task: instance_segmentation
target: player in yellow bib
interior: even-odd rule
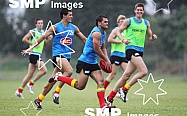
[[[126,44],[127,44],[126,49],[126,57],[129,62],[128,61],[127,67],[121,78],[116,83],[114,88],[107,98],[106,101],[108,104],[112,104],[114,98],[119,88],[121,91],[121,99],[124,101],[122,102],[126,102],[126,97],[127,93],[131,86],[133,86],[137,81],[139,79],[143,78],[148,72],[148,70],[142,58],[143,56],[144,46],[146,35],[147,34],[150,40],[156,40],[157,38],[158,37],[154,34],[153,34],[151,30],[149,21],[146,21],[148,20],[142,18],[144,11],[144,4],[142,3],[137,3],[135,6],[134,13],[135,11],[135,17],[130,18],[125,20],[118,30],[117,32],[117,36]],[[126,82],[135,71],[137,68],[138,70],[138,71],[126,85]],[[120,33],[124,31],[122,30],[126,30],[126,37],[124,38]]]
[[[19,88],[16,90],[15,95],[22,99],[24,98],[22,93],[25,86],[27,85],[27,87],[30,93],[33,94],[34,94],[32,88],[35,82],[41,77],[46,74],[47,70],[46,66],[43,66],[44,65],[44,63],[41,58],[42,53],[44,45],[44,44],[48,43],[51,39],[51,35],[47,40],[42,41],[38,46],[33,49],[33,50],[29,55],[29,59],[30,63],[29,63],[27,75],[24,78]],[[43,25],[43,19],[36,19],[35,24],[36,26],[37,27],[27,33],[23,38],[22,41],[26,43],[30,46],[32,46],[39,37],[44,34]],[[31,80],[30,79],[31,79],[37,67],[41,67],[38,73],[36,73],[35,78]],[[30,81],[29,83],[29,79],[30,80]]]
[[[119,65],[124,73],[125,70],[128,62],[126,58],[125,51],[126,46],[117,36],[117,31],[122,24],[126,18],[124,15],[119,15],[117,19],[117,24],[118,26],[113,29],[108,38],[108,42],[111,43],[111,50],[110,59],[112,66],[112,71],[105,80],[104,83],[104,88],[106,89],[107,87],[110,83],[115,77],[118,71],[118,69]],[[125,29],[122,33],[122,36],[125,37],[126,31]],[[118,93],[116,97],[119,97],[119,95]]]

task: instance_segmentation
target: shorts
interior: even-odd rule
[[[133,56],[137,57],[141,56],[139,57],[143,57],[143,52],[140,52],[136,50],[132,49],[127,49],[126,52],[126,58],[129,62],[131,59],[132,54]]]
[[[55,69],[56,65],[55,64],[57,64],[58,60],[60,60],[60,58],[66,58],[63,56],[62,55],[60,56],[60,55],[55,56],[52,58],[52,60],[54,63],[52,63],[53,66]],[[70,59],[67,59],[70,62]],[[56,63],[54,64],[54,63]]]
[[[114,64],[118,66],[123,62],[128,63],[128,61],[125,57],[111,56],[110,55],[110,60],[111,64]]]
[[[78,61],[76,67],[76,73],[80,73],[83,68],[83,70],[85,75],[90,75],[92,71],[100,70],[100,68],[98,64],[90,64],[80,61]]]
[[[38,60],[41,61],[42,61],[42,57],[41,59],[40,55],[30,54],[29,56],[29,60],[31,64],[36,64]]]

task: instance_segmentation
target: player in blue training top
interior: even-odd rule
[[[57,68],[57,66],[53,64],[54,66],[54,70],[51,76],[52,78],[57,72],[61,72],[64,73],[65,76],[69,77],[72,75],[73,71],[73,69],[69,62],[71,57],[71,55],[72,49],[71,51],[73,39],[74,35],[75,35],[81,39],[84,43],[86,41],[86,37],[80,32],[79,28],[71,23],[72,21],[73,16],[72,11],[65,8],[63,8],[60,13],[60,16],[62,20],[49,28],[46,32],[44,36],[43,34],[37,41],[39,43],[46,37],[50,35],[53,35],[53,41],[52,50],[53,62],[59,66]],[[42,109],[41,103],[47,94],[52,88],[55,83],[56,82],[49,83],[48,81],[45,85],[43,90],[41,94],[34,101],[37,106],[37,109],[40,110]],[[59,104],[58,97],[59,99],[59,94],[61,87],[65,84],[62,82],[60,82],[57,88],[53,94],[53,101],[57,104]],[[31,49],[26,49],[28,50],[23,50],[23,54],[25,54]],[[38,45],[36,44],[37,45],[32,46],[32,48]]]
[[[115,106],[106,106],[104,99],[105,93],[104,84],[104,80],[100,67],[99,67],[97,59],[99,55],[100,58],[105,60],[107,69],[109,69],[111,68],[111,64],[107,54],[107,51],[105,46],[105,42],[106,34],[105,30],[108,29],[108,20],[106,16],[102,15],[101,15],[96,18],[96,25],[92,30],[87,39],[84,47],[83,52],[79,58],[76,67],[76,71],[78,74],[78,80],[71,78],[65,76],[58,72],[54,78],[55,81],[58,81],[57,80],[65,83],[79,90],[83,90],[85,87],[87,83],[89,75],[97,84],[97,95],[100,106],[100,109],[101,107],[103,112],[105,108],[111,108]]]

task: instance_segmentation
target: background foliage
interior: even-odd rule
[[[186,73],[187,57],[187,38],[186,40],[187,31],[186,27],[187,23],[187,1],[183,0],[173,0],[170,6],[170,13],[165,13],[162,11],[160,11],[151,15],[145,12],[144,17],[150,21],[152,30],[158,36],[158,40],[152,42],[147,39],[145,46],[144,58],[150,71],[156,71],[159,73],[167,73],[171,74],[176,73]],[[0,63],[1,70],[8,63],[18,61],[12,59],[17,59],[23,61],[20,65],[27,63],[27,59],[20,55],[20,51],[28,47],[27,45],[22,43],[21,39],[29,30],[35,27],[34,20],[38,17],[43,18],[45,23],[44,28],[46,27],[49,20],[50,20],[54,23],[60,21],[59,13],[60,9],[52,9],[50,5],[50,1],[45,4],[38,9],[21,9],[25,11],[19,15],[15,15],[17,9],[11,9],[8,5],[10,1],[2,0],[0,2],[0,17],[1,15],[0,24],[0,30],[1,34],[0,39],[0,56],[2,59]],[[73,23],[79,27],[82,33],[86,36],[88,36],[90,31],[95,24],[95,17],[100,14],[104,14],[108,16],[109,22],[109,28],[107,31],[107,36],[116,25],[116,19],[118,15],[123,14],[127,16],[125,17],[130,17],[134,16],[134,11],[133,13],[134,5],[138,2],[142,2],[146,5],[149,3],[144,0],[82,0],[84,7],[81,9],[73,9],[73,17],[74,15]],[[72,60],[76,60],[79,56],[81,54],[83,45],[81,41],[75,37],[74,45],[73,49],[77,51],[73,56]],[[157,9],[162,7],[167,9],[167,3],[171,0],[154,0],[157,4]],[[44,59],[51,58],[51,44],[45,48],[44,53]],[[68,0],[52,0],[55,2],[71,2]],[[107,43],[107,49],[110,53],[110,45],[111,44]],[[73,2],[79,2],[81,1],[75,0],[70,1]],[[151,7],[150,10],[154,10]],[[8,13],[9,10],[12,13]]]

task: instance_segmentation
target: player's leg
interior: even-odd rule
[[[105,90],[110,83],[115,77],[117,73],[118,69],[118,66],[116,64],[112,64],[112,71],[105,80],[104,82],[104,86]]]
[[[97,71],[93,71],[90,76],[91,76],[91,77],[97,84],[97,96],[99,101],[100,107],[101,108],[103,108],[105,105],[104,97],[105,95],[104,80],[101,70],[95,70]]]
[[[113,72],[109,73],[108,77],[104,80],[104,86],[105,90],[110,83],[115,77],[117,73],[119,64],[120,64],[120,60],[119,62],[120,58],[116,56],[110,56],[110,60],[112,65],[112,71]]]
[[[124,91],[128,91],[132,85],[133,85],[138,81],[136,80],[142,78],[147,74],[148,70],[142,58],[143,54],[143,52],[140,52],[135,50],[129,49],[130,50],[126,50],[126,56],[127,56],[126,58],[131,61],[129,62],[133,65],[130,66],[133,66],[137,68],[139,72],[133,76],[131,80],[130,79],[129,83],[125,84],[125,87],[123,89]],[[126,72],[124,76],[128,78],[130,78],[131,74],[131,72]]]
[[[126,99],[128,98],[126,98],[128,90],[129,90],[131,86],[135,84],[137,81],[137,79],[141,79],[142,78],[146,75],[148,71],[146,66],[141,56],[135,57],[136,56],[132,56],[131,61],[132,64],[137,68],[139,72],[133,76],[131,80],[130,79],[129,83],[126,83],[124,87],[121,89],[120,90],[121,96],[120,96],[123,101],[126,102]]]
[[[32,89],[33,86],[36,81],[40,78],[47,73],[47,69],[46,66],[45,66],[43,61],[37,61],[36,67],[37,67],[41,68],[36,74],[34,78],[35,79],[30,80],[29,84],[28,82],[27,85],[28,89],[31,94],[34,94],[34,91]],[[41,66],[42,66],[43,67],[41,67]]]
[[[47,94],[52,88],[53,86],[56,82],[55,81],[53,82],[48,83],[50,82],[48,82],[45,84],[43,90],[41,94],[38,95],[40,96],[36,97],[38,98],[34,100],[36,101],[34,101],[37,106],[37,109],[40,110],[42,109],[41,103],[44,99]],[[54,64],[55,63],[54,65],[53,63],[54,68],[53,72],[49,80],[54,77],[54,75],[58,72],[63,72],[63,69],[61,65],[60,66],[60,62],[64,59],[66,58],[62,58],[61,61],[59,58],[55,57],[53,59]],[[58,68],[55,64],[57,64],[61,69]]]
[[[71,75],[73,71],[71,70],[73,70],[71,66],[66,58],[60,58],[62,59],[56,58],[58,59],[57,64],[61,69],[60,69],[57,67],[55,67],[50,79],[54,77],[56,73],[61,72],[63,73],[64,71],[65,73],[64,69],[66,69],[66,72],[65,74],[67,74]],[[38,111],[39,110],[42,109],[41,104],[42,101],[50,90],[51,90],[53,86],[56,82],[55,81],[53,82],[48,83],[50,82],[48,82],[46,83],[42,92],[35,101],[34,101],[37,106]],[[55,97],[56,98],[57,97],[58,99],[59,96],[55,96],[53,93],[53,102]]]
[[[61,58],[61,62],[57,62],[60,63],[58,65],[63,67],[63,71],[60,71],[63,73],[64,71],[64,76],[69,77],[72,75],[73,71],[73,69],[68,60],[64,58]],[[59,82],[59,83],[54,92],[53,93],[53,102],[57,104],[59,104],[59,96],[62,86],[63,88],[64,83],[63,82]]]
[[[138,70],[138,73],[135,74],[129,82],[128,85],[129,83],[129,87],[130,86],[134,85],[137,81],[137,80],[142,78],[147,75],[148,71],[148,70],[142,58],[143,57],[138,57],[132,56],[132,57],[131,61]]]
[[[111,99],[112,101],[115,96],[119,88],[123,87],[124,86],[126,82],[130,77],[136,69],[135,65],[133,63],[129,62],[128,63],[126,69],[122,76],[116,83],[114,87],[113,91],[111,91],[111,92],[107,98],[110,102]]]
[[[120,64],[120,66],[123,72],[125,72],[127,65],[128,61],[126,60],[124,61]],[[121,92],[123,91],[120,91],[124,88],[120,88],[117,93],[115,97],[122,99],[121,98]],[[126,83],[123,85],[124,86]],[[126,97],[126,99],[127,99],[127,98]]]
[[[68,85],[74,88],[79,90],[83,90],[86,86],[88,79],[89,75],[85,75],[83,69],[81,71],[77,76],[78,80],[74,78],[70,77],[68,77],[59,73],[57,73],[55,77],[53,77],[55,78],[51,80],[53,81],[60,81],[67,84]]]
[[[36,69],[36,68],[35,64],[29,63],[28,67],[28,71],[26,76],[24,77],[20,86],[16,91],[15,94],[17,96],[20,98],[24,98],[22,93],[24,88],[29,81],[32,77]]]
[[[100,106],[100,107],[102,110],[103,113],[105,109],[105,108],[109,108],[109,112],[111,109],[111,108],[115,108],[116,107],[111,105],[113,104],[107,105],[105,103],[105,97],[104,99],[105,95],[104,82],[104,78],[102,74],[101,70],[94,70],[96,71],[92,71],[90,77],[91,75],[91,77],[97,84],[97,96]]]
[[[52,88],[53,86],[56,82],[55,81],[53,82],[48,83],[50,82],[48,82],[45,84],[43,90],[41,94],[39,94],[39,95],[34,101],[34,102],[37,106],[37,110],[41,110],[42,108],[41,104],[45,97]],[[62,71],[56,67],[55,67],[53,72],[50,78],[54,78],[53,77],[56,73]]]
[[[126,62],[122,62],[120,66],[123,72],[123,75],[127,67],[128,61]],[[133,70],[130,72],[130,75],[133,71]],[[129,65],[130,69],[131,69],[131,67]],[[124,86],[126,83],[123,85]],[[132,68],[133,69],[133,66]]]
[[[122,62],[120,66],[123,72],[125,72],[127,65],[128,61],[126,62]]]

